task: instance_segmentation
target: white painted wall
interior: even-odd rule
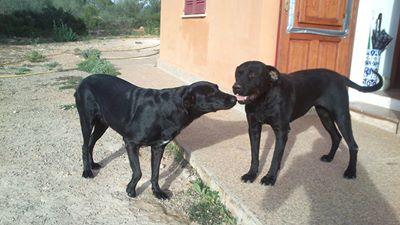
[[[350,78],[357,83],[362,84],[365,57],[368,45],[368,38],[371,27],[375,25],[375,20],[380,12],[383,14],[381,29],[385,29],[386,32],[394,38],[385,51],[382,53],[381,58],[379,71],[384,77],[384,89],[387,89],[390,81],[392,62],[395,46],[398,25],[400,18],[400,0],[360,0],[357,18],[354,44],[351,67]],[[372,96],[373,94],[367,94],[349,89],[350,101],[359,101],[382,106],[388,108],[393,108],[393,102],[389,99],[380,99],[379,96]],[[396,107],[400,111],[400,102]]]

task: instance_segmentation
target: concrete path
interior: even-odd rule
[[[176,141],[185,149],[187,158],[206,182],[221,193],[223,201],[238,218],[239,224],[305,224],[326,225],[349,224],[353,225],[380,224],[400,224],[400,137],[363,123],[353,121],[353,132],[360,148],[359,154],[358,175],[357,180],[347,180],[341,177],[348,163],[348,151],[343,141],[333,162],[325,163],[319,160],[321,155],[327,153],[330,147],[330,138],[315,115],[308,115],[297,120],[291,124],[291,130],[281,170],[276,184],[272,187],[261,186],[259,182],[268,170],[274,147],[274,136],[271,129],[265,125],[262,135],[260,157],[260,175],[253,184],[243,184],[239,177],[247,171],[250,163],[250,146],[244,113],[235,109],[209,114],[195,121],[180,134]],[[123,60],[114,62],[121,70],[123,78],[140,86],[158,88],[171,87],[186,84],[181,80],[156,67],[156,58],[141,60]]]

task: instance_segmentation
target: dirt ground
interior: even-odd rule
[[[82,178],[81,146],[82,140],[77,109],[66,109],[62,106],[74,104],[73,89],[60,89],[63,79],[67,80],[71,77],[86,77],[87,73],[74,70],[67,72],[54,72],[44,75],[16,78],[0,79],[0,224],[149,224],[190,224],[186,212],[192,198],[190,189],[192,181],[196,178],[192,169],[182,166],[175,162],[171,153],[165,153],[160,172],[160,186],[173,192],[171,200],[165,201],[158,200],[152,195],[150,181],[150,155],[147,148],[141,149],[141,164],[143,176],[137,187],[139,196],[134,199],[128,197],[124,190],[132,175],[121,137],[111,129],[95,144],[94,157],[103,167],[92,180]],[[72,53],[75,48],[85,49],[91,47],[103,50],[130,49],[158,45],[158,39],[147,39],[141,40],[124,38],[126,39],[99,40],[62,44],[43,44],[32,46],[0,46],[1,63],[17,61],[29,50],[37,50],[46,55],[61,54],[47,57],[47,62],[58,61],[63,68],[69,68],[81,59]],[[136,50],[125,52],[123,56],[138,56],[151,54],[157,51],[157,46],[144,50]],[[34,72],[40,70],[42,63],[30,65]]]

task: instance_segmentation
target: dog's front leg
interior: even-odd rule
[[[247,113],[246,116],[247,116],[248,126],[248,131],[250,139],[251,147],[251,165],[249,171],[241,177],[242,181],[245,182],[253,182],[255,179],[257,175],[259,167],[259,153],[260,139],[262,127],[262,124],[258,122],[252,113]]]
[[[136,186],[142,175],[140,167],[138,152],[140,147],[139,145],[125,141],[127,153],[132,171],[132,178],[128,185],[127,186],[126,191],[129,197],[135,197],[137,196],[136,191]]]
[[[152,172],[151,177],[152,191],[156,198],[161,199],[168,199],[169,197],[167,193],[161,190],[161,189],[158,182],[159,176],[159,169],[161,160],[163,156],[164,150],[166,145],[162,145],[160,146],[152,146],[151,149],[151,168]]]
[[[288,134],[288,130],[274,129],[274,133],[276,137],[275,146],[275,148],[271,165],[269,170],[266,176],[265,176],[261,179],[261,183],[265,185],[274,185],[276,181],[277,177],[277,174],[280,168],[282,158],[287,140]]]

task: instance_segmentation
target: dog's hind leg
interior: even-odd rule
[[[348,110],[347,111],[339,114],[336,114],[336,122],[340,131],[346,142],[348,146],[350,155],[349,163],[347,168],[344,174],[344,177],[349,179],[356,178],[356,168],[357,160],[358,146],[355,141],[353,136],[351,122],[350,114]]]
[[[89,157],[90,165],[92,169],[100,169],[101,167],[101,165],[93,161],[93,149],[97,140],[102,136],[107,129],[108,127],[107,125],[103,123],[98,119],[96,120],[95,121],[94,130],[90,137],[89,142],[88,149],[89,153]]]
[[[92,130],[93,129],[92,120],[88,114],[84,112],[84,110],[80,108],[78,108],[78,110],[80,118],[81,128],[83,137],[82,154],[83,168],[83,172],[82,176],[85,178],[93,178],[94,176],[92,171],[91,170],[90,157],[89,146],[89,142]]]
[[[128,185],[127,186],[126,191],[128,195],[128,196],[133,197],[133,198],[137,196],[136,191],[136,186],[142,175],[140,167],[139,156],[138,152],[140,146],[136,144],[130,142],[126,140],[124,140],[125,142],[126,148],[128,155],[129,160],[132,171],[132,178]]]
[[[316,110],[319,117],[324,127],[328,132],[330,134],[332,143],[331,148],[328,154],[321,157],[321,161],[327,162],[331,162],[332,161],[339,146],[342,137],[337,129],[331,116],[329,112],[329,111],[322,107],[318,106],[315,106]]]
[[[159,178],[159,168],[160,164],[164,151],[164,149],[166,145],[162,145],[160,146],[152,146],[151,149],[151,164],[152,176],[151,174],[152,191],[156,198],[161,199],[168,199],[169,197],[159,186],[158,180]]]

